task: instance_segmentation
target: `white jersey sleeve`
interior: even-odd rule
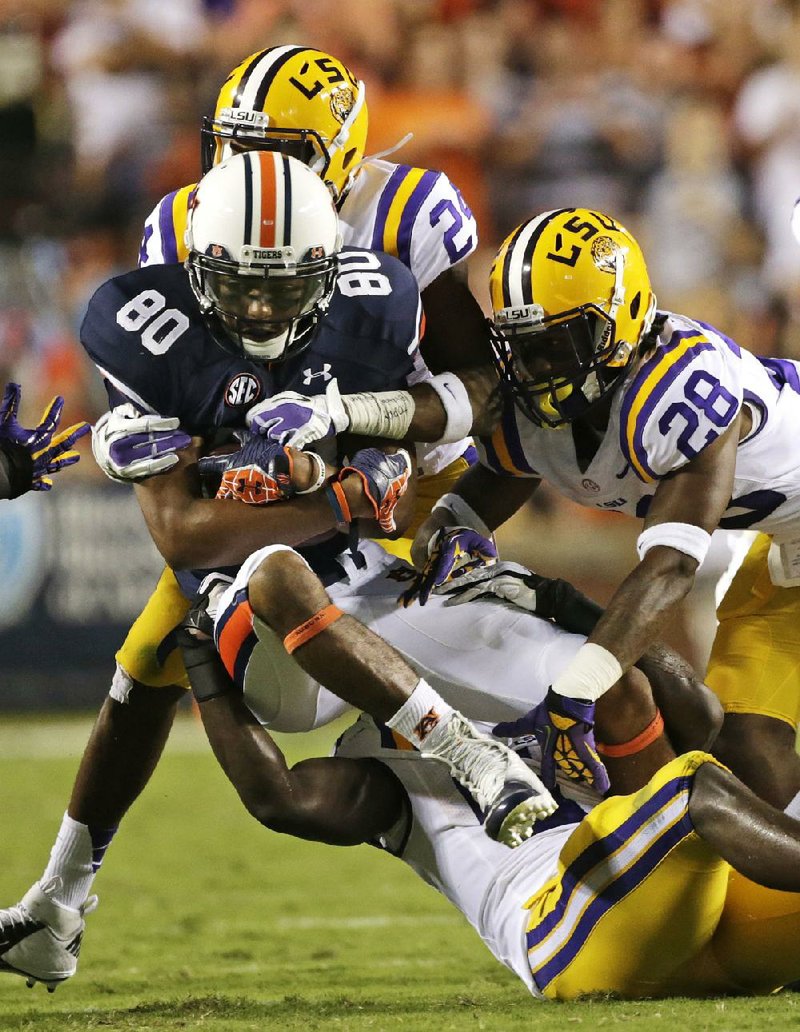
[[[390,173],[381,177],[384,181],[371,212],[372,234],[368,247],[395,255],[409,267],[423,290],[443,272],[462,261],[476,249],[478,237],[476,220],[460,192],[443,172],[402,165],[375,162]]]
[[[636,475],[645,483],[653,482],[684,466],[727,430],[741,410],[744,393],[744,369],[739,348],[713,328],[679,316],[670,316],[655,352],[642,365],[625,388],[620,412],[619,429],[621,450]]]
[[[138,259],[139,267],[161,264],[171,264],[185,261],[188,253],[184,240],[190,206],[197,184],[192,184],[171,192],[161,199],[145,221]]]

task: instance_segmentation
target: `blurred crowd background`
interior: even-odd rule
[[[341,58],[366,82],[370,122],[367,153],[385,151],[410,131],[415,135],[391,160],[445,170],[476,212],[482,241],[469,269],[473,291],[486,307],[488,268],[497,245],[520,222],[541,210],[567,205],[599,207],[625,223],[642,242],[660,305],[708,320],[757,353],[800,358],[800,252],[788,224],[800,187],[800,0],[352,0],[345,5],[330,0],[0,0],[0,383],[12,378],[24,383],[25,413],[33,416],[54,392],[66,394],[68,419],[94,419],[107,407],[99,378],[82,353],[76,336],[88,299],[103,279],[135,266],[143,221],[160,196],[199,177],[199,126],[226,75],[245,55],[286,41],[316,46]],[[531,510],[501,537],[509,552],[547,572],[570,576],[603,600],[634,563],[635,523],[576,508],[543,489]],[[102,536],[104,523],[115,523],[113,549],[139,549],[141,582],[117,587],[134,613],[158,561],[139,532],[130,491],[105,483],[85,446],[84,461],[56,486],[63,499],[47,518],[51,553],[64,545],[60,521],[75,485],[115,496],[104,518],[75,503],[74,528]],[[713,626],[712,589],[729,553],[723,541],[674,635],[701,666]],[[103,571],[88,560],[98,584]]]

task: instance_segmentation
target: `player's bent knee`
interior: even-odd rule
[[[783,809],[800,790],[800,759],[795,748],[796,729],[785,721],[755,713],[726,713],[722,727],[712,747],[713,754],[731,769],[735,775],[759,796],[779,809]]]
[[[318,578],[300,555],[289,549],[275,550],[265,557],[248,578],[248,596],[252,609],[263,621],[280,635],[284,635],[312,615],[329,604],[330,600]]]
[[[722,814],[728,812],[735,803],[736,796],[735,789],[736,781],[731,772],[711,761],[700,766],[692,779],[689,800],[689,814],[696,831],[702,838],[709,839],[714,837],[712,833],[712,822],[718,823]]]

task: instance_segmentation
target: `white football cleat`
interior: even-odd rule
[[[56,902],[49,893],[58,887],[59,879],[53,878],[44,883],[35,883],[17,905],[0,910],[0,970],[26,977],[29,989],[37,982],[43,982],[51,993],[61,983],[75,974],[85,925],[84,916],[97,907],[97,896],[90,896],[78,910]]]
[[[518,755],[500,742],[477,731],[461,714],[454,712],[446,723],[435,729],[422,747],[422,755],[446,762],[452,776],[468,791],[483,814],[484,827],[489,837],[514,849],[532,835],[536,821],[544,819],[557,810],[557,804],[536,774],[530,770]]]

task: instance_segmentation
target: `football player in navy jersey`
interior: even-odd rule
[[[336,439],[317,452],[299,452],[270,442],[262,433],[248,436],[245,415],[258,401],[287,388],[321,393],[334,377],[355,392],[405,386],[417,362],[421,311],[418,289],[408,268],[391,256],[358,249],[340,250],[338,219],[329,193],[320,179],[301,162],[277,153],[255,151],[233,156],[213,168],[197,187],[189,224],[190,255],[186,264],[139,269],[106,282],[91,299],[80,339],[103,376],[116,417],[97,426],[93,450],[108,471],[144,457],[148,474],[136,483],[136,494],[153,537],[168,563],[184,573],[243,563],[253,588],[250,626],[281,595],[261,593],[285,567],[284,553],[273,560],[262,546],[314,543],[305,556],[316,569],[348,585],[356,598],[365,583],[387,579],[396,560],[357,542],[360,521],[374,519],[382,533],[398,530],[413,473],[410,453],[393,445],[382,449]],[[8,945],[0,949],[0,968],[54,986],[74,974],[92,880],[120,820],[158,761],[177,703],[175,688],[150,688],[120,677],[103,707],[82,761],[69,805],[45,872],[17,906],[0,912],[0,928]],[[344,647],[353,649],[372,676],[342,681],[332,669],[327,676],[355,707],[368,707],[421,749],[442,761],[473,798],[489,834],[512,847],[529,835],[534,821],[552,812],[557,804],[515,753],[475,729],[400,657],[385,663],[385,643],[363,627]],[[240,450],[208,460],[222,475],[217,498],[201,497],[195,463],[187,462],[193,436],[210,440],[220,430],[241,434]],[[287,655],[335,617],[328,604],[283,636]],[[295,731],[327,719],[315,710],[296,716]],[[175,589],[176,628],[188,605]],[[307,569],[304,557],[284,548],[296,570]],[[196,572],[182,578],[185,593],[198,584]],[[121,723],[126,749],[108,731]],[[496,685],[496,668],[485,674],[486,685]],[[165,438],[172,438],[166,452],[154,455]],[[447,681],[447,669],[427,665]],[[164,684],[175,685],[167,670]]]

